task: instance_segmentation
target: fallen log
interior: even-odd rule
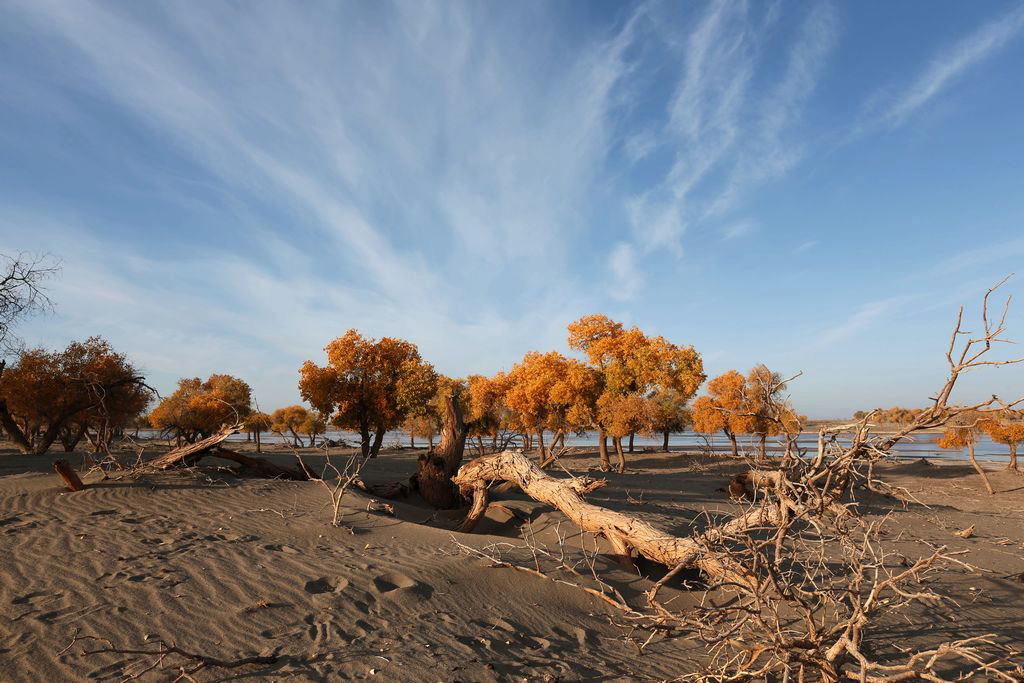
[[[53,466],[54,470],[62,479],[69,490],[75,492],[82,490],[85,486],[75,471],[67,460],[62,459],[54,462]]]
[[[219,447],[222,442],[232,435],[242,430],[241,424],[226,428],[217,434],[192,444],[175,449],[147,463],[148,467],[162,470],[181,465],[189,466],[193,465],[212,450]]]
[[[530,498],[557,508],[583,530],[603,537],[610,543],[618,561],[631,561],[632,549],[648,559],[674,569],[678,567],[695,567],[713,580],[756,587],[757,581],[746,568],[736,565],[727,554],[710,549],[704,538],[680,538],[643,520],[586,502],[582,495],[594,486],[583,479],[557,479],[545,473],[518,451],[506,451],[498,454],[478,458],[462,466],[453,480],[465,494],[473,493],[474,503],[470,516],[479,519],[486,507],[486,483],[493,481],[508,481],[517,484]],[[730,523],[713,534],[715,541],[724,538],[724,534],[739,531],[773,516],[769,507],[763,512],[743,515],[739,524]]]
[[[305,481],[310,479],[309,475],[302,471],[277,465],[262,459],[248,456],[219,446],[214,452],[204,454],[226,459],[240,464],[247,468],[257,472],[262,475],[273,478],[281,478],[298,481]]]

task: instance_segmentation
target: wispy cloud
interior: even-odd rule
[[[938,54],[920,76],[902,93],[887,105],[879,120],[887,126],[893,127],[901,125],[915,112],[938,95],[971,68],[989,58],[1018,35],[1024,26],[1024,6],[1016,4],[1012,9],[988,22],[955,44]]]
[[[701,226],[712,218],[719,219],[730,212],[752,187],[785,174],[803,155],[801,145],[791,134],[800,122],[804,107],[816,87],[838,37],[837,19],[831,3],[817,3],[803,18],[788,50],[782,71],[774,74],[763,59],[764,42],[779,30],[778,6],[759,12],[742,3],[712,2],[678,49],[682,66],[667,107],[664,127],[658,138],[661,148],[672,150],[673,160],[658,183],[645,189],[627,201],[627,209],[636,239],[637,248],[646,252],[667,249],[679,255],[682,236],[690,226]],[[641,142],[629,142],[632,157],[645,156],[651,152],[650,137],[645,135]],[[723,233],[727,239],[749,233],[750,225],[738,220]],[[760,90],[754,98],[750,93],[756,78]]]
[[[276,3],[254,3],[240,13],[227,5],[155,6],[136,12],[113,4],[34,1],[6,4],[0,21],[19,22],[47,40],[39,60],[49,59],[53,84],[100,102],[150,130],[162,153],[187,161],[138,178],[213,188],[218,198],[210,210],[219,225],[186,227],[172,243],[180,258],[147,254],[144,232],[128,242],[100,237],[115,226],[71,218],[44,231],[48,244],[75,246],[59,295],[63,331],[94,330],[80,315],[90,297],[108,298],[113,311],[101,331],[117,337],[155,372],[201,373],[201,368],[252,361],[244,374],[278,400],[294,400],[295,354],[311,355],[350,325],[372,334],[405,334],[445,371],[494,370],[536,345],[558,346],[566,324],[594,298],[565,265],[569,249],[584,227],[588,191],[611,143],[611,92],[627,69],[622,55],[633,39],[629,21],[610,34],[596,32],[567,54],[562,34],[525,10],[496,33],[486,29],[491,17],[472,5],[398,5],[377,21],[358,5],[337,6],[319,18]],[[31,248],[26,225],[39,224],[45,209],[28,203],[3,207],[1,237]],[[187,323],[168,335],[145,334],[146,310]],[[256,358],[278,358],[289,377],[270,377]],[[464,349],[474,338],[484,350],[468,369]],[[362,26],[338,41],[337,30],[350,25]],[[210,247],[211,240],[235,244],[234,250]],[[445,328],[461,340],[454,346]]]
[[[803,253],[814,248],[818,244],[818,240],[807,240],[799,245],[794,251],[796,254]]]
[[[827,347],[854,336],[872,325],[887,315],[897,310],[909,300],[907,296],[899,296],[866,303],[846,318],[837,322],[820,333],[812,343],[813,347]]]

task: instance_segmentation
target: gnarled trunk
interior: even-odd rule
[[[634,453],[634,439],[635,433],[631,432],[629,435],[628,450],[629,453]]]
[[[582,496],[606,483],[585,478],[557,479],[548,475],[522,454],[511,451],[475,459],[460,469],[454,481],[464,491],[473,493],[475,503],[459,531],[469,531],[487,508],[487,483],[491,481],[508,481],[517,485],[532,499],[555,507],[586,532],[599,534],[608,540],[616,557],[621,561],[630,561],[632,551],[668,567],[696,567],[713,579],[750,585],[757,582],[747,569],[729,561],[728,557],[711,549],[703,540],[676,536],[641,519],[588,503]],[[773,512],[768,508],[763,511],[757,508],[715,530],[717,538],[769,523]]]
[[[663,451],[667,453],[669,450],[669,437],[670,433],[667,429],[663,433]]]
[[[466,440],[469,430],[463,419],[461,408],[455,396],[450,394],[446,400],[445,417],[438,446],[419,456],[416,482],[421,496],[435,508],[442,509],[457,507],[461,500],[460,493],[451,480],[458,470],[462,462]]]

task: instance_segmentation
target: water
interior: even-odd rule
[[[893,449],[894,456],[901,459],[917,459],[923,457],[937,459],[961,460],[968,458],[966,449],[958,450],[939,449],[937,443],[942,434],[930,433],[920,433],[899,443]],[[730,452],[732,446],[722,433],[707,437],[688,431],[670,434],[669,445],[674,450],[703,450],[709,446],[716,452]],[[975,447],[976,457],[980,460],[999,462],[1008,462],[1009,454],[1007,445],[994,443],[987,435],[979,435]],[[596,432],[589,432],[582,435],[566,435],[566,445],[597,447],[598,437]],[[405,447],[410,445],[409,433],[397,430],[386,433],[383,443],[383,447],[401,446]],[[652,448],[660,450],[663,444],[663,435],[647,436],[637,434],[634,440],[635,449]],[[798,446],[810,453],[816,453],[818,432],[803,432],[798,439]],[[327,432],[326,437],[335,440],[342,440],[351,445],[358,445],[360,437],[357,433],[333,430]],[[283,438],[276,434],[263,433],[260,441],[267,445],[291,443],[291,437]],[[753,454],[757,449],[757,440],[742,437],[738,439],[740,450]],[[784,445],[777,440],[769,439],[767,446],[769,453],[782,451]],[[160,438],[159,432],[155,430],[140,430],[140,438]],[[228,438],[228,442],[243,442],[247,440],[245,434],[236,434]],[[427,447],[427,440],[416,438],[415,447]],[[548,445],[554,435],[546,432],[545,438]],[[485,446],[490,446],[490,439],[484,438]]]

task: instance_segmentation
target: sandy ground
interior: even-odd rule
[[[394,503],[395,517],[365,511],[369,498],[355,491],[346,495],[344,529],[329,526],[329,500],[319,484],[240,478],[214,468],[127,480],[95,481],[84,492],[66,493],[49,467],[63,453],[29,459],[0,448],[0,681],[121,680],[144,667],[139,657],[107,654],[83,656],[81,650],[101,644],[84,643],[62,652],[76,633],[106,638],[120,647],[151,648],[157,638],[215,658],[278,654],[276,664],[200,672],[196,680],[244,679],[434,681],[559,680],[666,680],[693,670],[703,647],[684,638],[652,641],[641,653],[614,610],[578,589],[498,567],[458,550],[455,540],[480,548],[497,543],[522,543],[523,534],[554,550],[561,535],[570,551],[584,542],[562,516],[520,495],[506,494],[474,535],[452,533],[460,512],[433,512],[411,500]],[[985,570],[979,575],[945,574],[938,587],[958,595],[959,606],[891,622],[887,636],[906,644],[989,633],[1024,649],[1024,477],[989,466],[998,495],[988,496],[967,464],[889,465],[879,472],[887,482],[907,488],[920,502],[893,510],[887,538],[910,557],[928,553],[927,542],[969,552],[966,559]],[[694,454],[633,454],[629,473],[608,475],[610,485],[588,497],[592,502],[640,515],[682,535],[701,523],[702,513],[734,510],[721,488],[739,465]],[[642,563],[639,577],[598,556],[595,567],[629,599],[636,600],[665,570]],[[386,452],[363,470],[370,483],[399,480],[415,470],[415,451]],[[888,513],[895,502],[871,495],[860,504],[869,517]],[[596,453],[566,457],[565,466],[578,474],[596,467]],[[661,594],[680,610],[697,597],[678,588]],[[173,680],[178,672],[174,668],[149,671],[140,680]],[[973,524],[975,535],[963,540],[952,533]],[[79,452],[69,457],[76,466],[84,459]],[[291,458],[283,452],[272,457],[283,463]]]

